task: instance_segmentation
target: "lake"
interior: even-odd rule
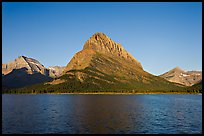
[[[137,134],[171,134],[178,133],[182,134],[186,133],[191,134],[198,133],[202,133],[202,95],[194,94],[151,94],[129,95],[84,95],[68,94],[70,95],[62,94],[38,94],[34,95],[30,94],[24,94],[20,95],[16,94],[2,94],[2,134],[13,133],[31,133],[35,134],[54,133],[74,134],[89,133],[93,134],[97,133],[110,134],[122,134],[126,133]]]

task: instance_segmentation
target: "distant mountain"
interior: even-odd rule
[[[15,69],[27,68],[27,73],[32,74],[36,73],[40,73],[46,76],[49,76],[49,71],[38,61],[36,59],[30,58],[23,56],[19,56],[18,58],[13,61],[9,62],[5,64],[2,64],[2,74],[6,75],[13,71]]]
[[[196,93],[194,92],[198,93],[202,93],[202,80],[201,80],[196,83],[194,85],[185,87],[184,90],[186,90],[188,92],[192,92]]]
[[[5,86],[13,88],[17,87],[21,87],[39,83],[47,81],[49,81],[53,78],[49,77],[49,70],[44,67],[40,62],[35,59],[26,57],[24,56],[19,56],[18,58],[13,61],[9,62],[6,64],[2,64],[2,75],[3,73],[2,80],[2,84]]]
[[[137,60],[129,53],[124,49],[122,45],[115,42],[103,33],[100,32],[93,35],[86,41],[82,50],[75,54],[64,70],[61,76],[53,80],[42,85],[33,87],[34,88],[38,88],[37,90],[41,92],[90,92],[105,91],[103,92],[112,91],[116,92],[141,91],[157,91],[161,90],[165,91],[173,89],[178,88],[179,85],[167,81],[162,78],[153,75],[143,70],[141,63]],[[29,91],[29,88],[26,88],[25,91]]]
[[[171,82],[173,82],[185,85],[186,86],[191,86],[195,84],[201,80],[202,80],[202,71],[185,71],[178,67],[175,68],[169,71],[164,73],[165,74],[163,74],[159,76]]]
[[[28,69],[24,67],[24,68],[17,69],[13,69],[13,71],[3,77],[2,78],[2,85],[5,86],[12,88],[17,88],[31,85],[44,82],[49,81],[53,80],[51,79],[53,78],[44,75],[38,72],[37,72],[30,74]]]
[[[56,78],[62,75],[65,68],[65,66],[59,67],[61,66],[51,66],[49,67],[48,68],[49,72],[49,76],[53,78]]]
[[[193,85],[193,86],[198,85],[202,85],[202,79],[200,80]]]
[[[31,85],[47,81],[49,81],[53,78],[56,78],[62,75],[62,73],[65,68],[65,67],[56,66],[52,66],[48,68],[44,67],[38,60],[24,56],[20,56],[14,60],[2,65],[2,80],[3,86],[6,86],[11,88],[20,87]]]

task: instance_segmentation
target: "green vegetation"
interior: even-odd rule
[[[8,85],[15,85],[14,83],[17,82],[16,85],[11,87],[20,87],[22,88],[11,89],[5,88],[7,87],[2,87],[2,93],[67,93],[198,93],[202,92],[202,83],[201,86],[185,87],[179,84],[169,82],[160,77],[151,74],[143,70],[141,64],[124,49],[121,45],[116,43],[106,36],[102,33],[98,33],[91,37],[85,44],[83,50],[75,54],[73,58],[68,64],[63,73],[63,76],[57,78],[51,81],[49,80],[45,80],[51,82],[46,82],[33,85],[24,87],[22,87],[25,83],[28,84],[28,83],[32,84],[37,83],[31,81],[38,81],[44,77],[40,76],[29,75],[30,78],[26,77],[27,78],[22,77],[18,78],[19,76],[14,76],[14,78],[8,80]],[[17,75],[20,73],[17,71]],[[22,74],[26,74],[26,72]],[[19,83],[23,83],[22,85]]]
[[[55,85],[42,83],[34,85],[16,89],[3,89],[3,93],[16,93],[20,94],[25,93],[75,93],[202,93],[202,83],[200,86],[186,87],[180,87],[174,84],[161,79],[162,78],[157,78],[157,81],[152,79],[156,77],[150,77],[149,82],[147,83],[143,83],[142,78],[139,78],[139,81],[136,82],[135,80],[127,79],[123,77],[117,77],[117,79],[112,75],[108,75],[104,73],[93,68],[86,68],[82,70],[71,70],[67,72],[68,73],[56,79],[66,80],[65,81],[65,82],[58,84]],[[82,82],[79,78],[77,78],[77,74],[80,74],[86,75]]]
[[[186,87],[182,90],[184,90],[188,93],[202,93],[202,84],[198,84],[188,87]]]

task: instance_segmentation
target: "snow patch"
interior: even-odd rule
[[[48,69],[55,71],[55,68],[49,67]]]
[[[189,75],[181,73],[181,76],[186,77],[191,75]],[[179,75],[179,77],[180,77],[180,76]]]
[[[31,61],[30,63],[40,66],[38,65],[42,66],[39,64]]]

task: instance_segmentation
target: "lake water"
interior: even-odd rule
[[[193,133],[202,133],[202,95],[184,94],[155,94],[133,95],[68,95],[42,94],[32,95],[27,94],[23,95],[7,94],[2,94],[2,133],[34,133],[38,134],[45,133],[66,133],[64,134],[89,133],[119,134],[128,133],[156,134]]]

